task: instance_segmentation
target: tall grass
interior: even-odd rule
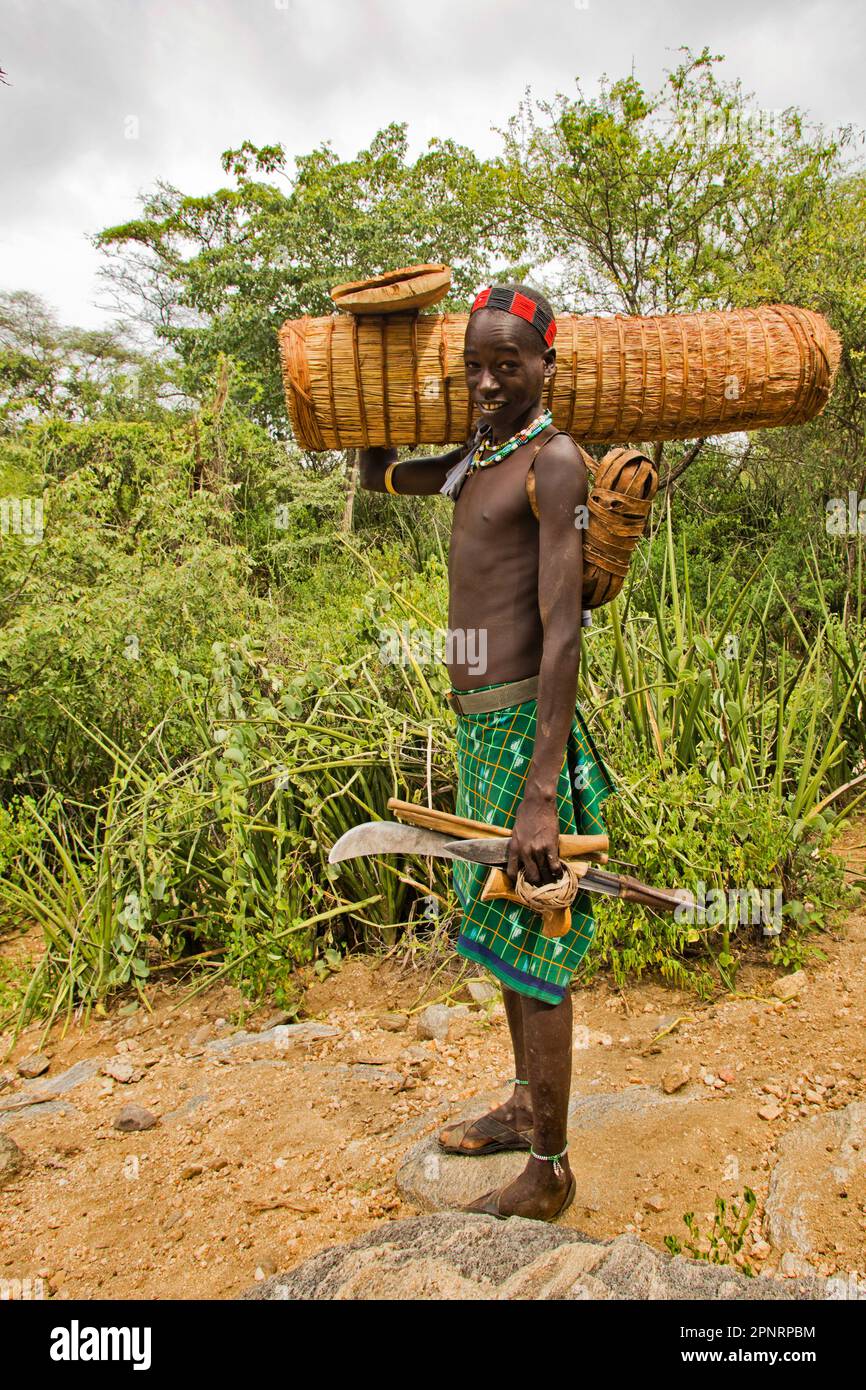
[[[47,950],[26,995],[19,1022],[37,1010],[69,1016],[76,1007],[97,1008],[114,989],[142,989],[155,963],[209,956],[247,992],[275,986],[278,1000],[292,1006],[292,968],[343,942],[390,943],[433,905],[441,927],[454,907],[446,864],[360,859],[329,867],[329,845],[357,821],[388,817],[387,799],[396,794],[452,809],[455,778],[451,719],[442,700],[445,670],[422,666],[408,647],[404,661],[383,666],[373,632],[395,614],[433,630],[444,605],[444,566],[433,567],[434,580],[391,584],[359,553],[371,573],[371,603],[344,661],[281,678],[246,641],[213,644],[210,672],[194,675],[163,657],[161,671],[173,693],[161,720],[133,751],[64,711],[115,769],[103,798],[89,807],[51,799],[34,812],[42,845],[29,829],[0,879],[0,905],[7,916],[42,924]],[[747,568],[735,553],[701,597],[692,592],[687,555],[677,556],[668,513],[661,581],[640,610],[635,586],[600,613],[584,644],[581,703],[618,777],[612,852],[641,866],[660,881],[763,881],[778,871],[790,897],[806,896],[797,848],[813,832],[823,833],[866,794],[864,631],[857,621],[842,625],[824,603],[819,631],[807,639],[790,608],[790,634],[775,645],[767,629],[768,591],[760,604],[752,598],[764,561]],[[623,918],[600,907],[601,941],[618,970],[655,964],[684,982],[683,952],[706,943],[664,924],[623,927]],[[718,597],[736,566],[744,567],[737,597],[724,606]],[[716,962],[730,964],[730,940],[724,935]],[[792,923],[812,921],[805,909]]]
[[[251,991],[290,977],[292,968],[345,935],[349,918],[367,939],[393,941],[399,923],[409,920],[419,894],[447,902],[444,872],[431,867],[425,882],[387,861],[353,860],[337,868],[326,863],[333,840],[357,820],[387,817],[386,801],[392,794],[407,795],[437,767],[437,792],[441,797],[441,768],[447,760],[444,731],[395,710],[377,690],[374,675],[353,662],[301,699],[265,669],[258,656],[241,643],[231,649],[215,644],[209,680],[172,668],[177,694],[170,717],[185,720],[193,743],[184,760],[168,760],[161,746],[165,719],[132,755],[95,730],[82,729],[115,765],[104,803],[88,808],[63,807],[57,800],[33,814],[42,832],[42,845],[24,844],[0,882],[0,902],[7,916],[42,924],[47,950],[27,994],[22,1017],[46,1005],[52,1017],[79,1004],[90,1008],[119,986],[142,987],[155,951],[171,960],[218,945],[237,983]],[[291,1004],[291,991],[284,989],[279,1002]]]
[[[661,590],[648,589],[649,612],[635,611],[632,591],[609,606],[607,641],[586,643],[584,674],[587,703],[610,739],[628,738],[646,759],[656,761],[663,772],[699,766],[713,788],[769,792],[795,827],[834,804],[833,819],[852,807],[843,797],[866,781],[866,650],[862,630],[854,622],[844,627],[826,607],[817,633],[810,639],[803,633],[790,606],[786,604],[799,641],[797,650],[770,642],[766,621],[774,590],[785,601],[773,582],[762,607],[750,603],[751,589],[767,563],[763,558],[744,575],[736,599],[720,611],[717,598],[730,572],[743,559],[735,553],[700,602],[690,589],[688,554],[683,551],[679,584],[669,510]],[[815,568],[813,578],[821,597],[820,576]]]

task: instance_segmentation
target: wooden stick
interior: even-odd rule
[[[461,838],[471,839],[486,837],[510,838],[512,830],[506,827],[493,825],[420,806],[391,797],[386,805],[402,821],[451,835],[454,839]],[[599,862],[606,862],[609,840],[607,835],[588,835],[562,834],[559,838],[559,854],[562,859],[591,858]]]

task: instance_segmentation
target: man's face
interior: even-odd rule
[[[506,311],[484,308],[470,317],[465,336],[464,360],[468,390],[482,420],[490,422],[497,437],[506,437],[528,422],[527,416],[539,403],[545,383],[555,370],[555,349],[546,348],[536,329]]]

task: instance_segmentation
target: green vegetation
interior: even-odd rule
[[[713,1223],[707,1234],[702,1236],[693,1212],[684,1213],[683,1219],[690,1237],[682,1241],[674,1235],[665,1236],[665,1244],[672,1255],[679,1255],[685,1251],[694,1259],[717,1265],[728,1265],[734,1262],[734,1257],[741,1254],[745,1238],[757,1207],[757,1198],[750,1188],[744,1187],[742,1201],[730,1201],[730,1214],[726,1200],[717,1195],[714,1205]],[[742,1272],[748,1277],[754,1277],[755,1271],[746,1259],[739,1262]]]
[[[329,285],[425,258],[455,265],[454,307],[490,275],[531,272],[564,310],[666,311],[786,299],[825,311],[844,341],[839,383],[826,413],[806,428],[656,447],[663,484],[624,594],[598,615],[584,638],[582,704],[619,786],[608,807],[613,854],[651,882],[784,894],[780,931],[762,938],[760,923],[674,921],[602,901],[588,971],[608,967],[620,982],[646,969],[699,992],[733,988],[745,948],[792,967],[815,954],[829,912],[845,899],[843,871],[827,847],[840,819],[866,798],[866,632],[862,607],[863,534],[832,536],[824,525],[827,499],[865,493],[866,177],[849,159],[850,132],[813,132],[795,110],[766,130],[738,88],[721,86],[706,54],[686,57],[657,94],[644,93],[634,78],[518,115],[494,160],[439,141],[411,163],[404,128],[393,126],[345,164],[326,148],[300,158],[284,192],[285,154],[278,146],[229,152],[222,163],[237,185],[197,199],[162,185],[146,199],[140,220],[102,233],[109,270],[127,305],[128,322],[101,336],[60,328],[33,295],[7,295],[0,307],[0,497],[15,500],[0,537],[0,920],[42,928],[46,951],[28,982],[11,966],[0,976],[0,1008],[18,1019],[97,1008],[176,962],[296,1008],[295,966],[335,969],[347,948],[410,948],[441,964],[456,913],[444,864],[353,861],[331,870],[326,847],[356,820],[386,815],[391,794],[453,806],[454,762],[444,667],[421,659],[411,633],[428,637],[446,627],[449,502],[351,493],[347,456],[304,457],[290,441],[280,393],[274,330],[287,315],[327,311]],[[132,346],[144,319],[167,350]],[[401,633],[403,660],[389,660],[386,636]]]

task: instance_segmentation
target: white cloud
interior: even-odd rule
[[[572,90],[576,76],[590,89],[602,71],[617,77],[631,70],[649,87],[675,62],[682,43],[727,54],[727,76],[739,76],[760,107],[806,106],[823,123],[866,125],[861,8],[857,0],[798,5],[790,0],[653,0],[590,0],[585,10],[572,0],[443,0],[429,5],[402,0],[216,0],[6,0],[2,63],[12,85],[0,88],[0,151],[5,199],[0,218],[0,285],[36,290],[54,303],[66,321],[99,323],[98,257],[84,235],[134,215],[137,194],[161,178],[197,194],[220,183],[219,154],[247,138],[257,143],[282,142],[291,153],[303,153],[328,138],[342,156],[351,154],[389,121],[407,120],[414,151],[434,135],[451,136],[486,154],[498,145],[491,128],[506,123],[528,84],[539,97]],[[137,139],[127,139],[129,116],[138,119]]]

